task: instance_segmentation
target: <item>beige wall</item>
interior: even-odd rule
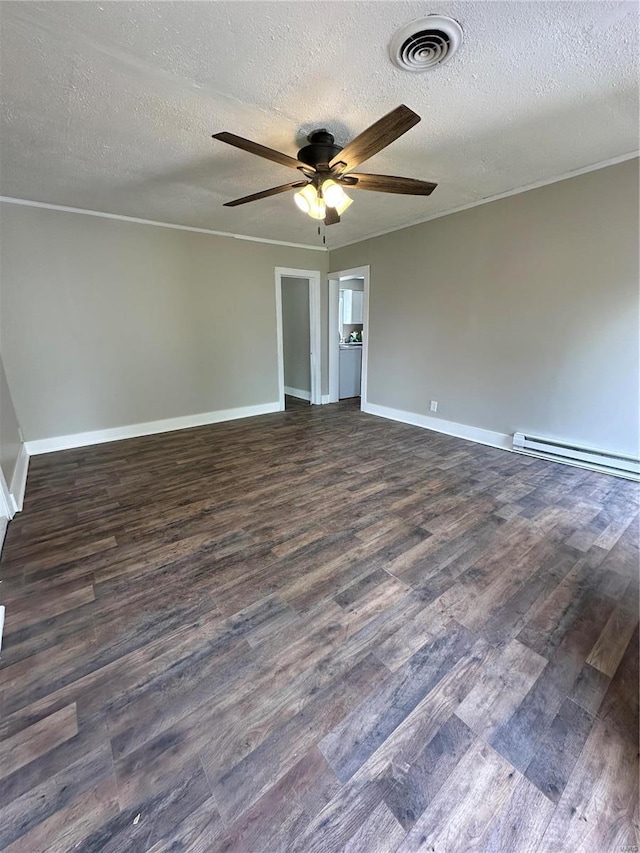
[[[309,292],[309,280],[283,276],[282,281],[283,348],[284,352],[284,386],[311,393],[310,355]]]
[[[327,253],[1,203],[1,326],[5,367],[26,441],[276,401],[278,397],[274,268],[278,266],[327,271]]]
[[[431,398],[439,401],[438,418],[509,434],[521,430],[628,453],[638,453],[638,162],[631,161],[331,252],[328,266],[335,270],[371,265],[369,402],[427,415]],[[276,401],[278,397],[274,267],[328,270],[326,253],[0,203],[2,247],[0,318],[4,361],[17,415],[28,440]],[[322,393],[327,393],[327,286],[322,282]],[[12,450],[2,451],[2,466],[10,466]]]
[[[7,487],[10,488],[12,479],[22,443],[20,438],[19,427],[2,360],[0,358],[0,465]]]
[[[509,434],[521,430],[626,453],[638,454],[638,160],[633,160],[330,252],[330,268],[333,272],[370,263],[371,273],[368,397],[372,403],[428,415],[430,399],[439,401],[438,418]]]

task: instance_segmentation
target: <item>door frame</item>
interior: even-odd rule
[[[370,284],[370,265],[358,267],[328,273],[329,303],[328,337],[329,371],[329,403],[339,402],[339,336],[338,332],[339,292],[339,283],[342,278],[355,277],[364,279],[363,314],[363,334],[361,388],[361,410],[365,410],[367,401],[369,340],[369,306]]]
[[[308,279],[309,289],[310,369],[311,385],[310,404],[315,405],[321,404],[321,299],[320,290],[321,274],[320,270],[307,270],[279,267],[275,267],[276,322],[277,330],[277,354],[279,407],[282,412],[285,408],[284,356],[283,333],[282,297],[282,278],[295,278]]]
[[[4,518],[8,521],[12,519],[15,514],[15,505],[5,479],[2,471],[0,469],[0,520]],[[2,543],[0,538],[0,551]]]

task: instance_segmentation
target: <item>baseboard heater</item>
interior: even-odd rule
[[[638,481],[640,477],[640,459],[629,456],[567,444],[551,439],[532,436],[517,431],[513,437],[513,450],[519,452],[542,458],[586,468]]]

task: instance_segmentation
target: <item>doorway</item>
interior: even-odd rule
[[[321,404],[320,271],[276,268],[275,273],[276,297],[279,403],[281,411],[311,404]]]
[[[347,399],[356,400],[359,396],[360,408],[364,409],[367,399],[367,379],[369,336],[369,306],[370,266],[361,267],[329,273],[329,403]]]

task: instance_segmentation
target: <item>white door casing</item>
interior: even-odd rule
[[[309,285],[310,361],[311,391],[311,405],[317,405],[322,403],[321,391],[321,310],[320,288],[321,274],[319,270],[306,270],[276,267],[275,274],[276,318],[279,404],[281,412],[285,407],[283,327],[282,306],[282,279],[286,277],[308,279]]]

